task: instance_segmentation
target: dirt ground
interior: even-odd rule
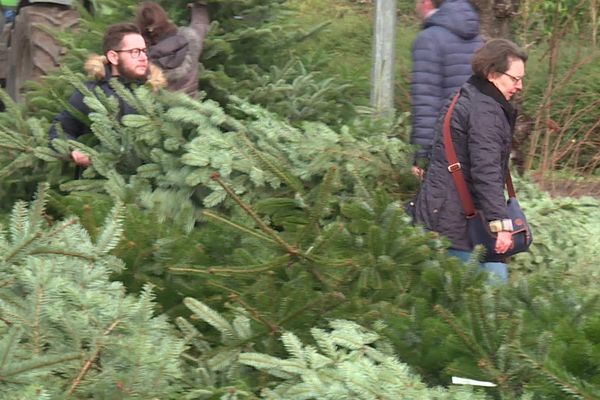
[[[577,180],[571,180],[564,178],[552,178],[546,177],[542,179],[542,177],[538,175],[533,176],[534,181],[538,183],[542,189],[546,190],[553,196],[565,196],[576,197],[591,196],[600,199],[600,179],[591,179],[583,181]]]

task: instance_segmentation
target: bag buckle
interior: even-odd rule
[[[453,173],[461,169],[461,165],[458,161],[457,163],[452,164],[447,167],[448,171],[451,173]]]

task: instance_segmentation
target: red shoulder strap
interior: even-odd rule
[[[460,95],[460,90],[452,100],[444,119],[443,128],[443,136],[444,146],[448,162],[448,171],[450,172],[458,192],[466,217],[471,219],[475,214],[475,209],[470,192],[466,184],[461,165],[457,158],[451,135],[451,118],[456,104]],[[509,170],[506,177],[506,185],[509,197],[516,197],[511,175]]]

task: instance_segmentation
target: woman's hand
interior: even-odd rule
[[[512,233],[508,231],[501,231],[497,233],[497,238],[495,248],[496,253],[501,254],[506,253],[513,246],[512,237]]]
[[[422,181],[424,177],[424,169],[414,165],[411,170],[414,176],[418,178],[418,179]]]

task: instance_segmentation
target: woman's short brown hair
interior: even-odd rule
[[[483,47],[476,51],[471,62],[474,74],[482,78],[487,78],[490,73],[505,73],[508,69],[512,60],[519,59],[526,63],[528,55],[514,43],[506,39],[491,39],[485,43]]]
[[[170,21],[164,9],[157,3],[150,1],[146,1],[140,5],[137,11],[135,21],[148,45],[153,45],[157,43],[162,39],[177,32],[177,26]]]
[[[106,31],[103,42],[103,51],[105,55],[109,50],[119,50],[118,47],[126,34],[136,34],[140,35],[140,31],[136,25],[132,23],[118,23],[109,26]]]

